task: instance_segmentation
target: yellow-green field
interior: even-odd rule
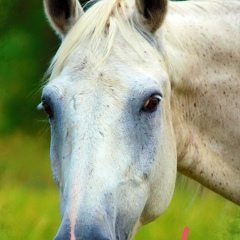
[[[45,136],[37,137],[33,138],[19,133],[13,136],[0,140],[0,240],[39,240],[52,239],[57,231],[60,221],[58,191],[52,180],[49,157],[49,137]],[[135,239],[138,240],[153,240],[157,239],[161,240],[181,240],[183,231],[186,226],[190,228],[188,240],[240,240],[240,208],[194,183],[182,178],[178,178],[177,185],[174,197],[170,207],[159,219],[140,230]]]

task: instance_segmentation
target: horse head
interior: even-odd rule
[[[84,13],[77,0],[45,0],[45,9],[51,25],[62,38],[62,44],[55,57],[50,68],[50,78],[43,91],[42,98],[42,104],[49,117],[51,128],[51,161],[53,174],[60,191],[62,222],[55,240],[80,239],[130,239],[141,226],[155,219],[165,211],[171,200],[175,184],[176,172],[176,146],[172,124],[170,101],[170,83],[165,64],[163,49],[155,40],[155,34],[162,34],[160,29],[165,17],[167,9],[167,1],[150,1],[138,0],[134,2],[122,0],[100,1]]]

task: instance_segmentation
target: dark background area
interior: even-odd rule
[[[42,1],[33,1],[29,0],[21,1],[14,0],[8,1],[0,1],[0,137],[20,129],[25,132],[35,134],[39,129],[43,127],[42,120],[44,115],[41,111],[37,111],[36,107],[40,102],[42,81],[44,73],[48,66],[60,43],[60,41],[50,28],[44,13]]]

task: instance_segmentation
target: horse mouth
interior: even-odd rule
[[[126,240],[131,239],[128,231],[124,231],[124,230],[117,227],[112,231],[108,229],[106,231],[106,225],[100,224],[80,224],[76,223],[74,227],[71,227],[69,219],[63,219],[63,220],[56,236],[53,240]]]

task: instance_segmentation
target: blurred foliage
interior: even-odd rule
[[[41,119],[41,114],[35,108],[40,101],[41,91],[38,91],[42,84],[41,80],[49,62],[56,51],[59,44],[59,41],[50,28],[44,14],[42,1],[37,1],[25,0],[24,2],[15,0],[8,1],[4,0],[0,0],[0,136],[8,133],[20,128],[24,131],[29,132],[34,132],[40,128],[37,127],[42,127],[38,120]]]

